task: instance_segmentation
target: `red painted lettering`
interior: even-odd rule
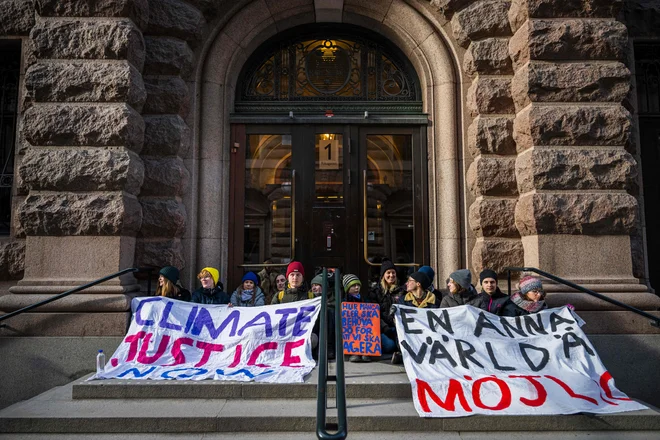
[[[196,347],[202,349],[203,353],[202,357],[199,362],[194,366],[199,367],[207,363],[209,359],[212,352],[220,352],[224,350],[224,346],[220,344],[206,343],[207,342],[197,341]]]
[[[445,402],[434,392],[428,383],[420,379],[416,379],[417,389],[417,398],[424,412],[431,412],[427,399],[427,394],[435,404],[448,411],[454,411],[456,398],[458,398],[461,405],[466,412],[472,412],[464,395],[463,388],[460,383],[454,379],[450,379],[447,394]]]
[[[520,401],[524,404],[531,407],[538,407],[544,404],[547,398],[547,392],[544,387],[536,378],[540,378],[542,376],[518,375],[510,375],[509,378],[522,378],[528,380],[534,387],[537,394],[537,398],[532,400],[524,397],[520,397]]]
[[[609,386],[609,381],[613,379],[612,375],[607,370],[600,376],[600,386],[604,391],[607,397],[611,399],[619,400],[624,401],[632,401],[628,398],[617,397],[613,396],[611,388]],[[616,405],[618,404],[611,402],[607,402]]]
[[[300,365],[293,365],[296,364],[300,364],[301,360],[299,356],[292,355],[292,352],[294,349],[304,345],[306,340],[301,339],[297,341],[288,342],[285,344],[284,351],[284,358],[282,366],[293,367],[300,367]]]
[[[186,361],[185,356],[181,350],[181,345],[187,345],[192,346],[194,341],[190,338],[185,337],[179,338],[174,341],[171,353],[174,358],[174,362],[163,366],[173,366],[185,363]]]
[[[277,342],[267,342],[258,346],[255,350],[250,356],[247,365],[250,366],[257,366],[263,368],[270,367],[266,364],[256,364],[256,361],[263,351],[268,350],[275,350],[278,346]]]
[[[559,379],[549,375],[545,375],[545,377],[550,379],[562,387],[567,394],[571,397],[585,400],[598,406],[598,402],[596,399],[583,395],[575,393],[568,385]]]
[[[229,366],[229,368],[234,368],[239,365],[241,357],[242,351],[242,345],[238,344],[236,347],[234,358],[232,362]]]
[[[129,343],[129,350],[126,362],[130,362],[134,360],[138,350],[138,345],[141,339],[145,337],[146,333],[147,332],[141,331],[133,335],[127,336],[124,341],[125,343]]]
[[[151,356],[147,355],[146,353],[149,347],[150,340],[153,334],[149,332],[143,342],[137,357],[137,361],[143,364],[151,364],[157,361],[165,352],[169,343],[170,339],[170,335],[164,335],[160,341],[159,345],[155,354]]]
[[[478,407],[484,409],[488,409],[497,411],[505,409],[509,407],[512,399],[510,390],[507,383],[505,381],[493,376],[494,377],[486,377],[476,380],[472,388],[472,395],[474,404]],[[480,391],[482,386],[487,382],[492,382],[499,387],[501,396],[499,402],[493,407],[485,405],[481,399]]]

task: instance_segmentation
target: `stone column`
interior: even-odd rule
[[[632,116],[625,106],[630,88],[630,72],[625,64],[627,41],[626,27],[615,19],[622,2],[607,0],[569,1],[548,0],[513,0],[509,17],[514,34],[508,46],[515,72],[512,88],[515,107],[514,136],[518,153],[515,169],[520,197],[515,210],[515,222],[522,239],[525,265],[533,266],[601,292],[643,292],[648,289],[633,276],[630,237],[637,225],[638,207],[636,199],[629,192],[637,173],[637,163],[628,151],[632,148]],[[548,290],[563,290],[560,286],[549,285]]]
[[[144,122],[140,113],[146,97],[141,71],[144,63],[145,47],[141,29],[146,24],[148,9],[147,0],[83,0],[64,2],[57,0],[36,1],[36,23],[31,32],[29,42],[31,50],[25,81],[22,122],[24,154],[19,170],[21,186],[28,194],[17,212],[20,226],[26,238],[25,277],[10,290],[13,294],[0,298],[0,309],[8,311],[33,303],[68,289],[134,265],[134,254],[136,235],[142,223],[142,209],[137,198],[144,178],[144,165],[139,156],[144,140]],[[40,313],[28,314],[11,322],[13,329],[19,333],[24,326],[30,334],[39,334],[40,323],[51,332],[70,335],[121,335],[125,331],[131,295],[140,289],[132,275],[127,275],[39,309]],[[58,326],[53,325],[51,311],[104,313],[92,320],[82,314],[58,320]]]

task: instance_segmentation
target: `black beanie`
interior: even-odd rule
[[[498,281],[498,277],[496,272],[490,269],[484,269],[480,274],[479,279],[480,277],[480,283],[483,283],[484,278],[492,278],[496,280],[494,281]]]
[[[410,278],[414,279],[416,282],[420,283],[423,290],[427,290],[430,286],[431,285],[431,281],[427,275],[425,273],[417,271],[410,275]]]
[[[384,257],[381,263],[380,275],[380,279],[382,279],[386,271],[390,269],[394,269],[396,272],[396,267],[393,262],[389,259]]]

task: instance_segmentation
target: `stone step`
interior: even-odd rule
[[[73,383],[61,387],[57,387],[30,400],[18,403],[0,411],[0,433],[191,433],[214,432],[285,432],[289,431],[314,433],[316,424],[316,399],[151,399],[72,399]],[[642,431],[660,436],[660,412],[648,410],[606,415],[581,414],[566,416],[476,416],[457,418],[419,418],[410,399],[352,399],[348,400],[349,431],[353,432],[396,431],[419,432],[436,432],[549,431]],[[329,422],[336,422],[335,410],[328,409]]]

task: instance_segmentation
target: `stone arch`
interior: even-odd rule
[[[190,217],[187,245],[185,250],[188,267],[194,268],[205,262],[220,261],[222,274],[227,273],[228,219],[230,141],[229,115],[233,109],[236,86],[241,69],[252,53],[264,42],[278,33],[298,25],[312,23],[322,14],[314,9],[314,0],[301,0],[288,10],[280,10],[264,0],[242,2],[226,13],[209,34],[200,52],[195,74],[196,86],[192,154],[187,164],[191,172],[191,185],[185,200]],[[379,0],[364,4],[350,0],[344,2],[341,18],[342,22],[369,28],[387,38],[400,48],[415,68],[420,79],[424,109],[431,121],[427,133],[429,161],[429,236],[431,244],[431,263],[443,275],[467,264],[468,253],[462,248],[465,222],[462,176],[463,168],[461,139],[462,111],[460,106],[462,85],[457,57],[428,4],[418,3],[409,4],[401,0]],[[200,202],[199,197],[210,191],[224,203],[214,206]]]

